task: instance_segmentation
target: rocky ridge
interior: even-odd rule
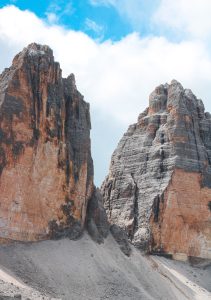
[[[150,95],[149,106],[143,113],[139,115],[137,123],[131,125],[120,141],[112,156],[109,173],[101,188],[104,198],[104,202],[110,222],[117,225],[126,231],[129,239],[139,248],[151,252],[171,253],[175,258],[186,259],[188,255],[206,258],[211,258],[211,131],[211,115],[205,112],[203,102],[194,95],[191,90],[185,89],[175,79],[170,84],[161,85]]]
[[[4,70],[0,77],[0,189],[1,199],[0,222],[0,238],[28,241],[65,236],[76,238],[81,234],[86,218],[87,204],[94,190],[93,177],[93,164],[91,155],[90,136],[91,125],[90,121],[89,104],[85,102],[82,96],[76,87],[74,75],[63,78],[59,63],[55,62],[52,50],[48,47],[32,43],[15,57],[11,67]]]

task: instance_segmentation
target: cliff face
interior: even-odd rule
[[[102,190],[106,209],[111,223],[115,223],[126,230],[129,238],[137,247],[150,251],[169,253],[182,259],[188,256],[194,256],[206,258],[211,258],[211,117],[209,113],[205,113],[202,101],[197,99],[190,90],[184,89],[178,81],[173,80],[170,85],[161,85],[150,95],[149,106],[139,117],[136,124],[131,125],[120,141],[112,156],[109,174],[102,185]]]
[[[87,203],[93,191],[93,166],[90,149],[90,123],[89,104],[84,101],[82,96],[76,88],[74,76],[70,75],[67,79],[62,78],[60,66],[54,59],[52,51],[49,47],[35,44],[31,44],[15,57],[11,67],[3,72],[0,76],[0,238],[7,238],[21,240],[36,240],[51,237],[69,236],[73,238],[78,236],[85,222]]]

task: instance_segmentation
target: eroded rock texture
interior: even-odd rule
[[[179,257],[196,256],[206,258],[211,258],[211,117],[209,113],[205,113],[202,101],[196,98],[191,91],[183,88],[177,81],[173,80],[170,85],[161,85],[150,95],[148,108],[140,115],[136,124],[131,125],[120,141],[112,156],[109,174],[103,184],[102,189],[105,205],[110,222],[125,229],[129,238],[137,247],[150,251],[169,253]]]
[[[47,46],[31,44],[15,57],[11,67],[5,70],[0,76],[0,237],[21,240],[36,240],[51,237],[69,236],[75,238],[79,235],[84,224],[86,215],[87,202],[93,191],[93,165],[90,150],[90,123],[89,104],[84,101],[82,96],[76,88],[74,76],[72,75],[65,79],[62,76],[59,64],[54,61],[52,50]]]

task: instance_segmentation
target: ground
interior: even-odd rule
[[[85,234],[79,241],[71,241],[67,239],[56,241],[46,241],[34,243],[18,243],[0,246],[0,299],[9,299],[2,296],[15,296],[22,295],[22,299],[44,299],[85,300],[101,300],[105,299],[116,300],[137,300],[141,299],[146,300],[181,300],[191,299],[202,300],[211,299],[211,264],[205,263],[196,266],[192,266],[188,263],[174,261],[159,257],[142,255],[138,250],[133,248],[131,257],[127,257],[120,251],[118,246],[110,235],[103,244],[99,245],[92,241],[88,235]]]

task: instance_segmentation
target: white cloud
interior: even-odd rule
[[[29,43],[36,42],[49,45],[54,51],[55,58],[60,62],[63,70],[63,75],[66,76],[70,73],[75,72],[78,88],[85,96],[85,100],[91,103],[93,130],[92,129],[93,150],[98,181],[102,180],[112,152],[116,146],[118,140],[128,124],[135,122],[139,113],[148,105],[148,95],[158,84],[168,82],[174,78],[180,81],[184,86],[193,90],[197,96],[203,99],[207,109],[211,111],[211,105],[210,101],[211,95],[211,59],[208,51],[204,43],[197,40],[173,43],[162,37],[141,38],[138,34],[134,33],[117,42],[107,41],[100,43],[92,39],[83,33],[65,29],[60,26],[47,24],[29,11],[21,11],[13,5],[0,9],[0,51],[1,55],[0,70],[9,66],[14,55]]]
[[[98,24],[94,21],[88,18],[86,18],[85,23],[86,29],[89,31],[90,30],[97,34],[97,35],[101,37],[102,40],[104,32],[104,27]]]
[[[50,2],[50,5],[49,5],[45,14],[47,18],[47,22],[52,25],[52,24],[56,24],[65,16],[71,16],[74,12],[73,5],[72,7],[72,2],[69,0],[68,1],[62,0],[54,0]]]
[[[162,23],[164,27],[168,27],[183,34],[187,34],[190,36],[200,38],[200,39],[210,37],[211,35],[211,1],[209,0],[161,0],[161,3],[154,17],[154,21],[160,26]]]
[[[57,23],[59,19],[57,15],[56,14],[51,12],[47,12],[46,14],[47,18],[47,21],[51,24]]]

